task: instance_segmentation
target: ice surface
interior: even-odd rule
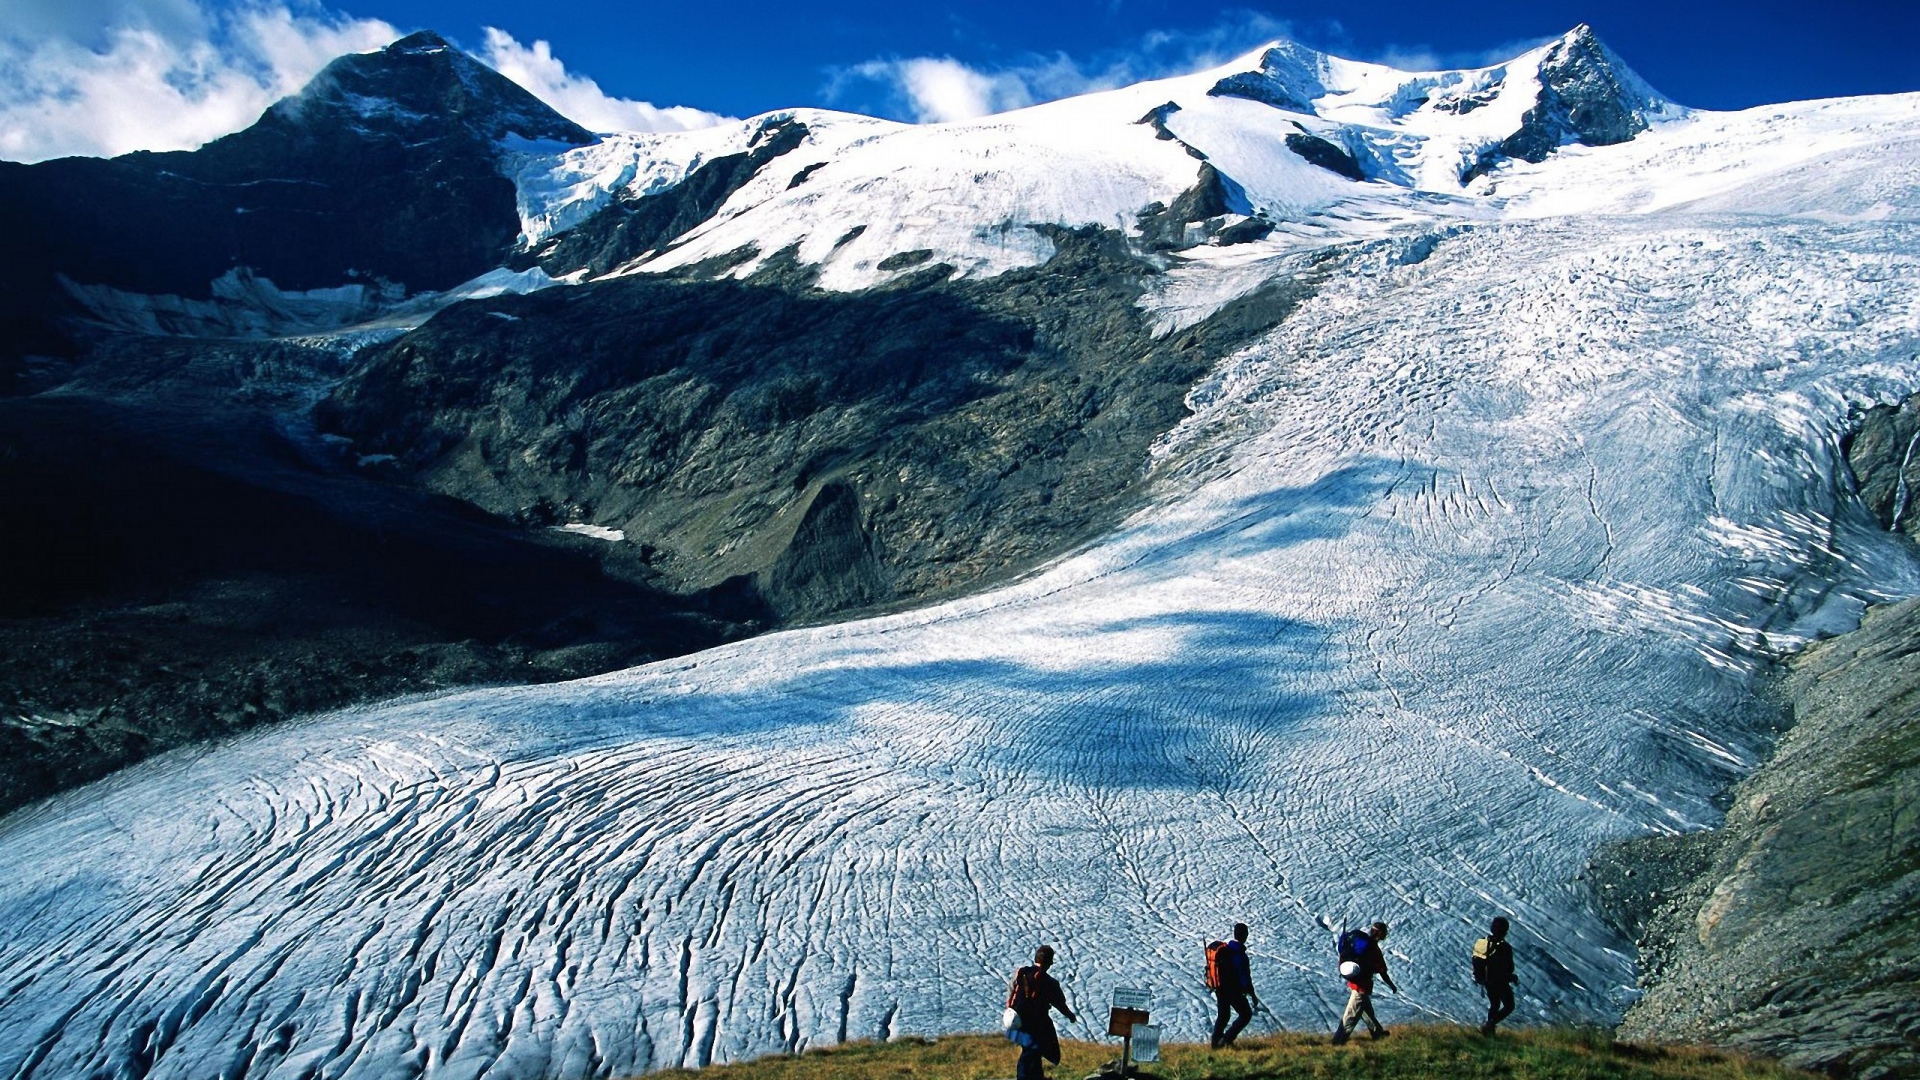
[[[1475,1018],[1465,951],[1493,913],[1514,919],[1523,1019],[1610,1019],[1631,995],[1631,948],[1597,921],[1580,872],[1593,846],[1609,838],[1712,824],[1712,795],[1762,753],[1765,715],[1751,694],[1762,663],[1856,618],[1863,602],[1920,590],[1913,557],[1852,496],[1837,443],[1851,410],[1920,388],[1920,223],[1669,214],[1522,221],[1345,245],[1313,300],[1193,391],[1194,416],[1156,447],[1154,505],[1101,542],[1022,584],[921,612],[781,634],[581,683],[476,692],[353,711],[158,759],[0,822],[0,1071],[16,1076],[584,1076],[741,1057],[856,1038],[990,1028],[1010,970],[1041,940],[1055,943],[1070,998],[1087,1006],[1121,985],[1152,987],[1167,1037],[1196,1039],[1207,1025],[1201,942],[1248,920],[1261,996],[1289,1025],[1330,1026],[1343,992],[1331,971],[1333,930],[1383,917],[1404,999],[1385,998],[1384,1017]]]

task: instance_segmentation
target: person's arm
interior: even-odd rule
[[[1376,959],[1378,977],[1397,994],[1401,993],[1388,972],[1383,950],[1377,948],[1373,951]]]
[[[1078,1017],[1066,1002],[1064,991],[1057,980],[1052,980],[1052,1006],[1073,1022],[1078,1022]]]

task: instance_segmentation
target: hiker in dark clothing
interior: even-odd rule
[[[1035,952],[1033,965],[1019,968],[1008,992],[1007,1005],[1019,1018],[1008,1036],[1022,1048],[1016,1071],[1017,1080],[1044,1080],[1042,1058],[1057,1065],[1061,1059],[1059,1040],[1049,1010],[1057,1009],[1071,1021],[1077,1021],[1077,1016],[1067,1004],[1061,986],[1048,972],[1055,958],[1052,946],[1042,945]]]
[[[1510,924],[1505,917],[1495,917],[1491,922],[1489,936],[1476,941],[1473,951],[1473,979],[1485,989],[1489,1003],[1487,1017],[1480,1030],[1483,1036],[1493,1036],[1497,1024],[1511,1014],[1515,1006],[1513,986],[1516,980],[1512,950],[1506,939]]]
[[[1388,973],[1381,944],[1387,935],[1389,927],[1383,922],[1376,922],[1366,931],[1355,930],[1343,936],[1343,953],[1347,952],[1347,942],[1352,941],[1352,961],[1342,960],[1342,973],[1350,990],[1350,997],[1341,1022],[1332,1040],[1335,1045],[1344,1044],[1360,1022],[1364,1020],[1373,1039],[1385,1038],[1390,1033],[1377,1021],[1372,1004],[1373,983],[1376,976],[1397,994],[1399,990]]]
[[[1217,1003],[1216,1019],[1212,1031],[1211,1046],[1216,1050],[1231,1045],[1251,1019],[1258,1000],[1251,979],[1249,961],[1245,946],[1250,928],[1244,923],[1235,923],[1232,941],[1221,944],[1212,960],[1214,989]],[[1229,1013],[1237,1013],[1237,1017],[1229,1027]]]

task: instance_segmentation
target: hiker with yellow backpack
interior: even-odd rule
[[[1216,995],[1217,1010],[1211,1041],[1212,1048],[1217,1050],[1230,1046],[1252,1018],[1254,1008],[1258,1007],[1258,998],[1253,987],[1245,944],[1250,929],[1243,923],[1235,923],[1232,941],[1214,941],[1206,947],[1206,984]],[[1237,1013],[1237,1018],[1229,1025],[1229,1013]]]
[[[1472,967],[1474,981],[1485,989],[1489,1004],[1486,1020],[1479,1030],[1483,1036],[1492,1036],[1498,1023],[1512,1013],[1515,1004],[1513,987],[1516,981],[1512,950],[1506,939],[1510,924],[1505,917],[1494,917],[1491,922],[1489,936],[1476,941],[1473,948]]]

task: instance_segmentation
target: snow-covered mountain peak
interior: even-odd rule
[[[744,276],[777,251],[792,250],[832,288],[863,288],[911,267],[944,264],[960,275],[986,275],[1049,258],[1053,245],[1031,226],[1107,226],[1163,251],[1271,238],[1286,245],[1373,236],[1411,222],[1497,216],[1514,193],[1495,189],[1512,165],[1542,163],[1568,146],[1612,147],[1688,113],[1666,101],[1583,26],[1503,63],[1475,69],[1413,72],[1334,56],[1288,40],[1274,40],[1218,68],[1055,101],[968,121],[916,127],[830,113],[774,114],[713,131],[617,138],[520,171],[523,243],[534,248],[615,204],[664,194],[721,158],[751,152],[751,134],[779,116],[806,130],[789,152],[757,158],[766,174],[744,179],[732,164],[724,200],[683,232],[593,267],[593,272],[671,269],[722,258]],[[553,264],[548,272],[565,276],[580,266]]]

